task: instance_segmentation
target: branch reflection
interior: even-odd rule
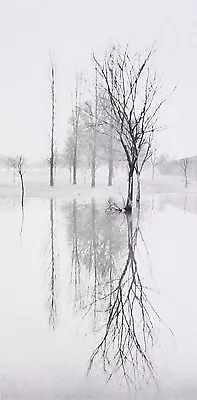
[[[154,371],[149,352],[149,344],[154,344],[153,318],[157,315],[147,296],[147,289],[143,283],[143,271],[138,261],[137,252],[139,241],[145,245],[140,228],[140,210],[129,216],[115,213],[105,212],[97,207],[94,198],[90,204],[78,205],[75,199],[71,204],[67,213],[69,240],[72,250],[72,275],[71,280],[75,287],[75,305],[85,310],[86,313],[92,313],[94,323],[93,327],[97,332],[99,337],[98,344],[90,358],[88,371],[90,371],[97,357],[101,362],[109,380],[115,372],[121,372],[129,385],[136,385],[137,379],[148,375],[154,377]]]

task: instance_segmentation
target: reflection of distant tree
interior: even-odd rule
[[[115,265],[115,259],[125,246],[123,241],[121,242],[120,228],[119,223],[112,224],[112,219],[105,213],[98,210],[93,198],[90,204],[78,205],[75,199],[66,209],[68,222],[67,225],[69,241],[72,249],[72,280],[75,285],[75,301],[81,305],[85,306],[87,302],[91,300],[94,305],[94,314],[96,311],[96,306],[98,294],[100,290],[101,284],[105,281],[106,286],[110,284],[110,277]]]
[[[102,360],[104,370],[110,378],[115,372],[122,371],[128,384],[133,383],[139,374],[145,375],[147,371],[153,375],[153,368],[148,352],[148,345],[154,342],[152,317],[155,312],[148,299],[145,287],[143,283],[136,253],[137,246],[139,239],[144,243],[139,224],[140,216],[138,210],[134,215],[126,216],[122,214],[111,214],[98,209],[94,200],[89,204],[79,206],[75,199],[67,211],[68,222],[67,226],[70,243],[72,247],[72,266],[77,272],[77,277],[74,281],[77,297],[76,305],[85,308],[87,312],[92,311],[94,319],[97,323],[97,331],[100,326],[101,339],[90,358],[89,369],[91,369],[97,357]]]
[[[48,300],[49,318],[49,325],[53,328],[51,329],[55,329],[56,324],[57,320],[57,290],[56,286],[57,272],[57,260],[56,243],[56,239],[55,234],[56,236],[55,217],[55,208],[56,210],[54,199],[50,198],[50,242],[49,251],[50,255],[49,266],[49,296]]]
[[[152,219],[155,214],[155,202],[154,195],[151,196],[151,200],[150,215],[150,224],[152,221]]]
[[[168,194],[170,195],[162,196],[161,200],[160,198],[160,203],[164,204],[165,208],[167,206],[171,206],[177,208],[181,210],[186,214],[187,213],[197,214],[197,197],[193,195],[189,196],[187,195],[183,196],[182,194]]]

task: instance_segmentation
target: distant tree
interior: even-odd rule
[[[188,186],[188,176],[189,162],[189,158],[184,158],[177,161],[177,162],[183,172],[185,181],[185,188],[189,187]]]
[[[96,150],[97,145],[98,127],[98,103],[99,99],[98,94],[98,83],[97,70],[95,67],[95,93],[94,110],[94,114],[93,133],[93,143],[92,149],[91,176],[91,186],[94,187],[95,187],[96,183],[96,158],[97,148]]]
[[[52,62],[51,69],[51,124],[50,143],[50,156],[49,160],[50,170],[50,186],[54,186],[55,165],[55,67],[53,63]]]
[[[112,186],[113,176],[114,171],[113,148],[113,130],[112,121],[110,124],[109,141],[109,151],[108,168],[108,186]]]
[[[83,128],[83,132],[82,139],[83,147],[82,162],[87,172],[88,168],[91,172],[91,186],[94,187],[96,183],[96,179],[97,157],[97,138],[98,134],[96,124],[95,126],[94,106],[92,99],[87,99],[82,107]]]
[[[167,157],[164,155],[159,156],[157,155],[157,151],[155,148],[152,152],[152,154],[150,158],[150,162],[152,169],[152,181],[154,181],[155,177],[155,170],[157,166],[161,164],[165,161],[166,161]]]
[[[72,137],[73,137],[71,141],[73,148],[72,150],[73,154],[72,153],[73,163],[72,167],[73,171],[73,184],[75,185],[77,182],[77,177],[78,157],[79,148],[80,128],[81,106],[80,108],[81,100],[81,94],[79,84],[79,79],[80,78],[76,77],[76,85],[75,92],[74,103],[72,111]]]
[[[105,165],[107,165],[108,170],[108,174],[107,181],[108,186],[112,186],[113,182],[115,163],[120,157],[120,152],[121,154],[119,142],[117,138],[116,130],[114,126],[114,122],[113,111],[110,103],[106,96],[101,91],[101,117],[100,115],[101,121],[101,130],[100,128],[101,138],[100,138],[102,153],[101,151],[101,156]]]
[[[84,101],[82,107],[81,106],[83,121],[83,162],[86,169],[90,169],[91,173],[91,187],[96,187],[96,170],[98,166],[98,139],[100,124],[99,120],[100,104],[100,95],[98,85],[98,77],[97,70],[95,67],[95,75],[94,88],[93,92],[89,91],[91,95],[88,99]]]
[[[72,115],[69,121],[69,127],[65,142],[63,154],[62,158],[64,167],[68,167],[70,175],[70,181],[75,185],[77,182],[77,171],[82,162],[84,150],[84,146],[81,148],[82,144],[82,140],[81,115],[81,111],[77,105],[75,110],[73,108]]]
[[[94,182],[96,185],[96,170],[99,166],[103,165],[107,166],[108,170],[107,180],[108,186],[111,186],[113,182],[114,170],[118,163],[124,159],[124,154],[120,145],[114,125],[114,122],[112,116],[112,111],[110,102],[106,99],[105,95],[96,82],[95,98],[91,98],[87,101],[84,102],[82,116],[83,114],[83,157],[84,165],[86,168],[91,170],[91,184],[94,188]]]
[[[20,179],[21,183],[21,203],[22,209],[24,206],[24,196],[25,192],[24,181],[24,169],[26,162],[25,158],[22,156],[17,156],[15,157],[8,157],[7,164],[9,166],[15,171],[17,171],[19,174]]]
[[[104,124],[100,131],[99,139],[100,143],[99,148],[100,146],[100,152],[99,156],[101,160],[101,163],[107,167],[108,172],[106,177],[108,186],[113,186],[113,180],[115,176],[115,172],[117,168],[126,163],[125,155],[120,144],[114,124],[112,118],[106,119],[106,116],[104,121],[109,121]]]
[[[68,136],[66,140],[64,150],[62,157],[62,163],[63,167],[67,167],[69,168],[70,184],[72,181],[72,171],[74,159],[73,154],[73,148],[74,150],[73,143],[73,138],[72,136]]]

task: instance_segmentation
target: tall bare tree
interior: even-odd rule
[[[53,62],[52,61],[51,70],[51,123],[50,142],[50,156],[49,160],[50,170],[50,186],[54,186],[55,163],[55,66]]]
[[[98,83],[97,74],[97,70],[95,67],[95,105],[94,120],[93,137],[92,156],[91,175],[91,186],[94,187],[95,187],[96,183],[96,149],[97,143],[98,125]]]
[[[83,103],[85,104],[82,109],[83,113],[84,131],[85,156],[86,160],[86,166],[90,167],[91,175],[91,187],[96,187],[96,172],[98,161],[98,144],[99,122],[99,98],[98,81],[98,77],[97,70],[95,67],[95,73],[94,92],[93,96]]]
[[[72,113],[73,136],[74,140],[73,141],[73,184],[75,185],[77,182],[77,173],[78,161],[79,133],[80,125],[79,127],[80,121],[81,110],[80,106],[81,96],[79,83],[79,79],[80,78],[76,77],[76,84],[74,102]]]
[[[156,72],[151,73],[150,68],[150,61],[153,55],[153,50],[150,50],[143,58],[139,55],[133,60],[130,59],[127,48],[123,51],[114,47],[106,56],[102,64],[94,57],[97,70],[101,78],[103,89],[110,102],[116,127],[120,142],[125,153],[129,171],[129,175],[127,193],[127,202],[126,209],[131,212],[134,192],[134,175],[136,172],[137,180],[137,194],[136,199],[138,203],[140,199],[140,175],[145,163],[150,156],[153,135],[158,129],[157,121],[158,117],[158,112],[166,99],[157,101],[157,97],[159,86]]]

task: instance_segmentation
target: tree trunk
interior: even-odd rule
[[[136,173],[137,181],[137,186],[136,201],[136,205],[139,209],[140,205],[141,189],[140,180],[140,173],[138,172]]]
[[[54,68],[52,65],[51,74],[51,126],[50,153],[50,186],[54,186],[54,138],[55,120],[55,73]]]
[[[109,150],[109,155],[108,172],[108,186],[112,186],[113,180],[113,143],[112,128],[112,124],[110,124],[110,133]]]
[[[74,153],[73,168],[73,183],[74,185],[77,184],[77,150],[75,146]]]
[[[133,167],[129,167],[128,182],[127,200],[126,204],[125,209],[126,212],[131,213],[132,211],[133,195],[133,171],[134,171]]]
[[[21,205],[23,209],[24,206],[24,193],[25,195],[24,184],[23,175],[21,171],[19,171],[20,178],[21,182]]]
[[[96,183],[96,166],[95,153],[95,149],[93,150],[92,159],[91,174],[91,187],[95,187]]]
[[[21,237],[23,232],[24,220],[24,209],[22,206],[21,220],[20,236]]]
[[[86,184],[86,180],[87,172],[87,168],[85,168],[84,179],[84,184]]]
[[[97,138],[98,119],[98,85],[97,74],[97,70],[95,67],[95,119],[94,123],[93,140],[92,161],[91,170],[92,179],[91,180],[91,186],[94,187],[95,187],[96,183],[96,156]]]
[[[69,165],[69,180],[71,184],[72,181],[72,165]]]
[[[53,155],[50,159],[50,186],[54,186],[54,164]]]
[[[113,275],[114,277],[113,270],[113,251],[112,234],[112,218],[109,218],[108,224],[109,230],[109,281],[110,289],[109,294],[110,292],[109,301],[109,312],[111,312],[111,310],[113,299]]]
[[[108,186],[112,186],[113,182],[114,169],[113,166],[113,161],[111,158],[109,161],[108,179]]]

